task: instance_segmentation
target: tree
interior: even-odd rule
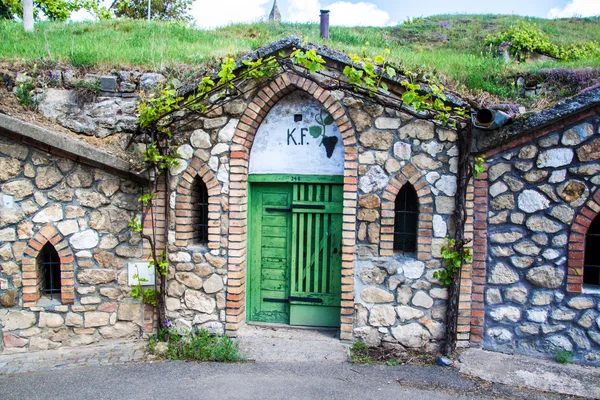
[[[191,7],[192,0],[151,0],[151,5],[150,18],[161,20],[182,20],[186,21],[192,18],[188,13]],[[109,7],[114,12],[115,16],[136,19],[146,19],[148,16],[148,0],[117,0]]]
[[[22,16],[24,29],[27,32],[32,32],[34,24],[33,23],[33,0],[23,0],[23,12]]]
[[[101,18],[104,14],[100,14],[107,9],[99,5],[100,0],[33,0],[33,15],[36,19],[43,15],[53,21],[64,21],[68,19],[73,12],[83,9],[88,10]],[[0,18],[15,19],[22,17],[23,13],[24,4],[22,0],[0,0]]]

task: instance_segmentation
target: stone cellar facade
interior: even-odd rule
[[[166,294],[167,317],[177,329],[205,328],[213,334],[236,336],[246,322],[339,327],[340,340],[362,340],[371,346],[390,345],[436,352],[444,341],[448,289],[433,276],[443,265],[442,248],[454,234],[458,160],[457,132],[401,110],[387,108],[350,92],[323,89],[322,82],[289,71],[199,118],[191,116],[179,134],[178,163],[169,172],[169,188],[161,186],[151,214],[143,221],[144,233],[156,232],[170,260]],[[63,84],[41,101],[40,112],[63,127],[77,132],[70,136],[4,116],[0,122],[0,182],[3,202],[0,212],[0,351],[11,353],[145,337],[155,330],[158,322],[153,308],[131,297],[133,274],[141,274],[149,255],[141,234],[130,231],[129,220],[142,217],[138,199],[150,177],[132,171],[127,161],[76,138],[80,134],[124,144],[136,127],[130,122],[137,89],[148,89],[165,78],[160,75],[122,72],[101,79],[115,83],[112,93],[101,93],[92,103],[81,105],[66,81],[73,75],[62,70]],[[598,227],[600,171],[600,94],[591,92],[573,108],[553,110],[552,116],[528,125],[519,123],[494,131],[476,131],[474,154],[486,154],[486,171],[468,184],[466,234],[474,259],[461,269],[457,337],[458,347],[481,346],[492,350],[549,356],[562,349],[573,352],[577,361],[600,364],[600,281],[594,282],[594,259],[585,245]],[[329,75],[338,74],[347,61],[346,56],[321,47]],[[254,54],[260,56],[303,45],[288,38]],[[398,82],[390,82],[390,91],[399,90]]]

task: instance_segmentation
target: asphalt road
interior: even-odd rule
[[[20,373],[0,377],[0,400],[20,399],[59,399],[63,400],[102,399],[225,399],[229,400],[242,399],[390,399],[407,398],[412,399],[496,399],[511,398],[532,400],[539,399],[565,398],[537,392],[523,391],[510,387],[469,380],[459,375],[455,369],[438,367],[364,365],[331,363],[314,364],[250,363],[231,364],[176,362],[166,362],[135,363],[113,366],[89,367],[40,372]]]

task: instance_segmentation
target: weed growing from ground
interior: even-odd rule
[[[573,356],[572,352],[565,350],[561,350],[556,353],[555,358],[556,362],[560,363],[561,364],[567,364],[571,362]]]
[[[211,335],[207,330],[195,328],[184,333],[178,332],[174,327],[160,330],[156,335],[150,337],[148,344],[148,349],[150,353],[159,355],[157,349],[157,344],[164,341],[167,345],[167,348],[163,355],[167,358],[173,360],[202,361],[231,362],[241,361],[242,358],[239,353],[238,344],[234,342],[228,337]]]

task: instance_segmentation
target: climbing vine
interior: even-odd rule
[[[166,321],[165,308],[166,276],[169,270],[167,249],[160,246],[155,227],[154,205],[162,176],[167,200],[169,196],[169,169],[176,165],[178,156],[175,150],[177,145],[175,133],[197,118],[205,115],[224,104],[246,94],[263,83],[289,71],[306,78],[322,78],[312,80],[324,89],[339,90],[364,96],[379,104],[406,112],[422,119],[430,119],[443,126],[457,127],[459,134],[459,175],[456,218],[457,222],[457,237],[449,240],[443,251],[443,256],[447,262],[447,269],[440,272],[438,278],[443,284],[456,285],[456,273],[471,254],[462,248],[466,242],[463,237],[466,212],[464,207],[467,183],[473,175],[483,171],[483,159],[475,159],[475,165],[471,165],[470,154],[471,135],[468,109],[448,103],[444,86],[432,84],[424,87],[414,79],[399,79],[400,75],[413,75],[386,61],[389,50],[383,55],[368,57],[365,50],[362,56],[352,55],[340,78],[326,73],[325,68],[326,61],[315,49],[306,47],[289,52],[254,60],[246,59],[238,63],[230,56],[224,59],[217,74],[202,77],[192,92],[184,94],[178,88],[179,82],[171,82],[155,93],[144,93],[138,109],[138,137],[145,137],[146,149],[142,158],[152,182],[148,191],[139,197],[143,217],[131,220],[130,227],[135,232],[139,232],[150,247],[150,268],[154,268],[160,278],[160,287],[156,289],[143,289],[140,281],[131,294],[142,299],[147,304],[158,305],[159,321]],[[317,124],[310,127],[309,132],[314,139],[320,138],[330,155],[331,142],[338,138],[326,136],[326,127],[334,123],[333,118],[327,114],[320,114],[315,120]],[[456,316],[449,305],[448,323],[456,326]],[[151,232],[145,232],[141,223],[149,218]],[[457,291],[451,291],[450,302],[457,302]],[[391,91],[386,82],[395,82],[396,87]],[[165,211],[165,227],[169,228],[168,217],[169,213]],[[193,115],[186,119],[182,115]],[[448,336],[453,342],[455,336]]]

